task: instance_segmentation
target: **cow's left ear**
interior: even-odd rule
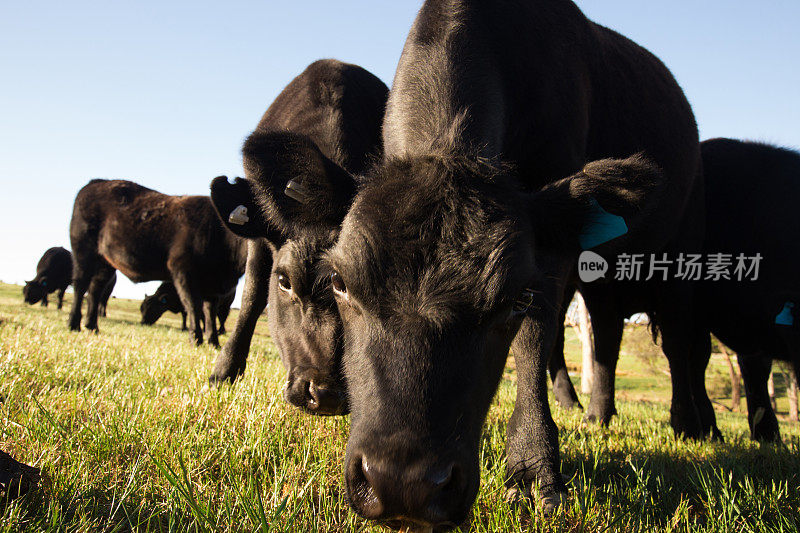
[[[660,199],[665,180],[661,169],[640,153],[626,159],[605,159],[589,163],[577,174],[545,186],[532,197],[531,204],[532,219],[538,245],[548,249],[570,254],[603,246],[629,245],[632,238],[636,237],[637,230],[647,219]]]
[[[356,190],[355,178],[321,152],[317,145],[306,136],[288,132],[255,132],[246,141],[243,148],[243,160],[247,179],[230,184],[217,178],[212,185],[212,200],[220,215],[232,231],[246,237],[264,237],[272,241],[284,239],[301,232],[332,229],[339,226],[349,207]],[[224,194],[229,198],[223,202]]]
[[[356,183],[354,177],[322,153],[318,146],[307,136],[286,131],[280,132],[255,132],[246,141],[243,147],[243,160],[247,179],[253,183],[257,202],[267,223],[287,235],[291,235],[299,231],[334,228],[339,226],[348,210],[356,189]]]
[[[256,206],[254,188],[252,183],[237,177],[232,184],[225,175],[214,178],[211,184],[211,201],[221,220],[233,233],[246,238],[259,238],[267,236],[267,225],[261,214],[261,210]]]

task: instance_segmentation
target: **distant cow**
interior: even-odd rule
[[[72,283],[72,254],[67,250],[61,247],[52,247],[45,252],[37,265],[37,276],[32,280],[27,282],[23,289],[24,301],[30,304],[34,304],[41,300],[44,307],[48,305],[47,295],[58,290],[58,310],[62,308],[65,289]],[[98,312],[100,316],[106,316],[107,303],[116,283],[116,274],[108,282],[102,294]]]
[[[701,144],[707,191],[707,235],[706,254],[730,254],[732,279],[702,283],[700,295],[699,349],[710,354],[709,331],[737,353],[745,386],[751,432],[753,439],[780,440],[778,424],[766,389],[772,358],[793,362],[796,375],[800,380],[800,217],[797,212],[800,201],[800,153],[764,144],[726,139],[713,139]],[[747,258],[761,256],[756,281],[748,281],[754,270],[741,282],[735,270],[740,253]],[[754,264],[748,260],[744,265],[749,268]]]
[[[187,313],[194,343],[201,344],[203,340],[202,315],[210,326],[206,332],[208,343],[218,346],[218,333],[213,319],[219,298],[233,291],[244,270],[246,259],[246,242],[228,231],[220,222],[207,196],[168,196],[129,181],[119,180],[92,180],[79,191],[75,201],[70,227],[70,234],[74,258],[73,285],[75,296],[68,326],[75,331],[80,329],[82,299],[88,289],[87,329],[96,330],[99,297],[108,280],[118,269],[134,282],[169,280],[173,282]]]
[[[72,254],[63,247],[54,247],[47,250],[38,262],[36,269],[36,277],[26,283],[23,289],[24,301],[29,304],[34,304],[41,301],[43,307],[48,305],[47,295],[57,291],[58,302],[57,307],[60,311],[63,304],[64,291],[72,283]]]
[[[332,214],[326,202],[329,194],[343,200],[352,195],[354,183],[351,179],[333,180],[329,188],[318,190],[314,178],[306,175],[316,170],[311,167],[298,171],[291,167],[292,150],[271,141],[275,131],[292,139],[292,146],[302,146],[352,173],[361,174],[380,153],[380,127],[388,90],[378,78],[360,67],[333,60],[323,60],[313,63],[287,86],[265,113],[243,148],[246,179],[232,184],[220,177],[212,184],[211,195],[219,214],[231,230],[251,239],[242,305],[236,328],[217,359],[210,382],[234,379],[244,372],[248,351],[257,319],[269,299],[269,328],[288,373],[284,397],[291,403],[316,414],[336,414],[346,412],[346,398],[340,374],[341,350],[341,322],[333,300],[328,276],[324,275],[324,253],[335,241],[344,207]],[[269,189],[254,203],[246,193],[253,182],[269,179]],[[273,164],[279,167],[272,173]]]
[[[157,289],[153,295],[146,295],[140,306],[141,318],[141,323],[145,325],[150,325],[155,324],[165,311],[169,311],[173,313],[180,313],[182,317],[182,330],[186,331],[186,312],[181,302],[177,292],[172,282],[163,282]],[[217,307],[217,315],[219,323],[218,332],[221,335],[225,333],[225,322],[229,314],[231,306],[235,296],[235,290],[223,297],[219,301]],[[206,326],[204,322],[204,330]]]

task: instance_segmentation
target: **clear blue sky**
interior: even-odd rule
[[[0,3],[0,251],[0,280],[19,283],[34,276],[36,262],[48,246],[69,246],[68,224],[75,192],[89,179],[97,177],[130,179],[169,194],[206,194],[210,180],[219,174],[241,175],[240,144],[284,85],[314,59],[332,57],[362,65],[390,84],[405,37],[421,0],[375,0],[224,2],[63,2],[35,1]],[[658,55],[672,70],[694,107],[702,137],[729,136],[769,141],[800,148],[800,31],[800,3],[796,0],[582,0],[577,2],[590,18],[625,34]],[[154,289],[154,283],[136,286],[121,279],[115,295],[133,297]]]

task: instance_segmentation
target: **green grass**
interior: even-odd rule
[[[109,303],[109,318],[100,319],[101,334],[67,332],[67,312],[22,305],[20,287],[0,284],[0,448],[22,461],[42,468],[48,476],[42,488],[12,503],[0,504],[0,531],[379,531],[376,527],[356,517],[345,505],[341,466],[348,432],[348,418],[312,418],[289,407],[281,398],[283,367],[262,323],[255,337],[246,375],[235,386],[202,392],[217,351],[207,347],[191,347],[174,314],[154,327],[138,326],[138,302],[115,299]],[[618,415],[608,429],[582,426],[580,412],[553,411],[561,431],[562,470],[570,479],[570,499],[555,516],[546,519],[526,507],[510,507],[503,499],[505,425],[513,406],[515,383],[510,369],[493,403],[481,443],[482,484],[469,528],[474,531],[737,531],[796,531],[800,523],[800,429],[796,423],[782,423],[783,446],[750,443],[743,414],[717,413],[726,444],[675,441],[668,423],[669,378],[626,350],[620,362],[619,396]],[[567,344],[571,365],[577,359],[577,344],[571,336]]]

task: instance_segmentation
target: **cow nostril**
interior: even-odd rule
[[[452,463],[449,468],[449,474],[447,479],[441,487],[442,492],[446,493],[454,491],[459,492],[465,488],[465,477],[461,466],[457,463]]]
[[[453,462],[443,469],[428,475],[426,479],[430,488],[425,500],[424,515],[431,523],[444,523],[450,520],[453,508],[457,507],[462,498],[462,494],[465,487],[465,477],[461,468],[458,463]]]
[[[351,501],[361,514],[368,519],[376,519],[381,517],[384,512],[384,506],[377,494],[374,484],[375,471],[371,467],[366,456],[354,457],[352,461],[348,478],[350,498]]]
[[[319,392],[317,387],[312,380],[304,385],[306,388],[305,393],[307,400],[307,408],[312,410],[316,410],[320,407],[320,403]]]
[[[451,482],[453,478],[454,470],[456,467],[455,462],[446,468],[438,472],[428,476],[428,481],[432,484],[434,488],[440,490],[444,488]]]

